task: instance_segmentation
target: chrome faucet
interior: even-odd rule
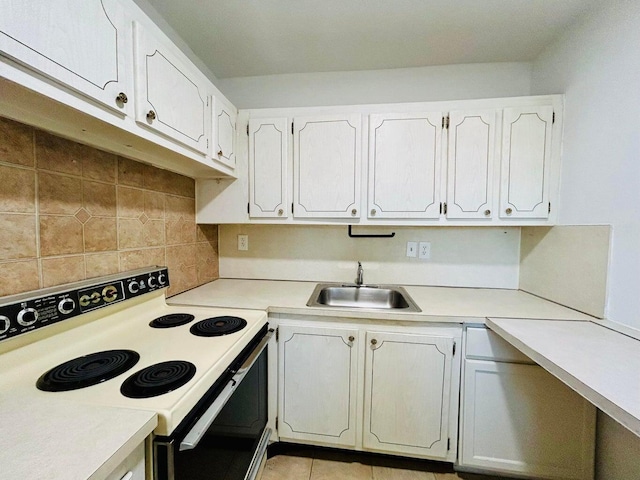
[[[363,269],[361,264],[362,263],[358,261],[357,275],[356,280],[356,284],[357,286],[361,286],[363,283]]]

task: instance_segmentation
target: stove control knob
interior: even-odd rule
[[[137,282],[135,281],[131,281],[128,286],[128,291],[129,289],[130,293],[135,294],[139,291],[139,287]]]
[[[58,311],[63,314],[68,314],[72,312],[75,308],[76,305],[74,300],[71,298],[63,298],[58,304]]]
[[[35,309],[31,308],[25,308],[19,312],[17,316],[17,320],[20,325],[25,326],[29,326],[33,324],[37,321],[38,317],[38,313]]]
[[[161,286],[164,286],[166,283],[166,276],[164,273],[160,273],[158,276],[158,281]]]
[[[155,288],[157,285],[155,281],[155,278],[151,276],[149,276],[147,283],[150,289],[151,288]]]
[[[0,315],[0,334],[4,334],[10,327],[10,322],[9,318],[3,315]]]

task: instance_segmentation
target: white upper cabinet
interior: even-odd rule
[[[294,217],[360,218],[361,169],[361,115],[337,115],[330,116],[294,117]]]
[[[440,214],[441,145],[443,116],[441,112],[426,113],[371,115],[369,123],[369,168],[368,191],[368,217],[372,219],[377,218],[408,218],[437,219]]]
[[[496,110],[480,110],[478,111],[455,111],[450,113],[449,118],[447,178],[447,218],[456,219],[490,219],[492,215],[494,165],[497,161],[495,149],[496,125]]]
[[[236,150],[235,145],[237,112],[235,108],[217,99],[216,98],[212,119],[214,138],[216,139],[214,143],[215,146],[212,152],[212,157],[219,162],[233,169],[236,167]]]
[[[543,219],[549,216],[550,206],[549,202],[552,143],[553,106],[533,106],[533,107],[504,108],[500,205],[500,218],[534,218]]]
[[[250,119],[249,125],[249,212],[251,217],[288,218],[287,180],[288,126],[287,118]]]
[[[451,399],[451,384],[453,349],[454,341],[451,337],[381,332],[367,332],[363,447],[368,450],[401,453],[437,459],[446,459],[449,448],[449,407]]]
[[[194,66],[177,56],[174,51],[159,41],[143,28],[140,23],[134,22],[135,44],[135,55],[136,121],[181,143],[205,155],[208,150],[207,119],[209,103],[208,89],[204,79]]]
[[[124,18],[122,8],[116,0],[0,0],[0,50],[2,54],[88,97],[113,110],[127,113],[131,94],[126,88],[128,45],[125,40],[130,38],[130,30]]]

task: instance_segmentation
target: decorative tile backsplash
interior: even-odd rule
[[[218,278],[218,230],[216,225],[196,225],[195,220],[195,181],[190,178],[127,159],[58,137],[0,116],[0,296],[51,286],[151,265],[168,265],[172,285],[168,293],[173,295]]]

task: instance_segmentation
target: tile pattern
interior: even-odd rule
[[[195,183],[193,179],[105,152],[58,137],[11,120],[0,117],[0,177],[2,184],[0,191],[0,296],[41,288],[152,265],[168,265],[172,286],[167,294],[173,295],[218,278],[218,230],[216,225],[197,225],[195,221]]]
[[[269,455],[260,480],[499,480],[508,480],[508,477],[498,477],[454,472],[451,464],[445,463],[344,451],[283,444],[275,444],[270,447]]]

